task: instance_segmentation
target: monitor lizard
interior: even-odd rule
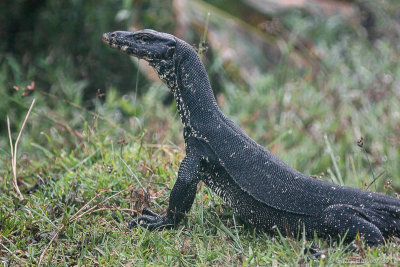
[[[323,237],[346,237],[347,242],[353,240],[359,233],[367,245],[372,246],[383,244],[386,237],[400,235],[400,199],[369,191],[339,185],[309,177],[292,168],[262,146],[258,144],[222,113],[217,104],[204,66],[194,48],[184,41],[172,35],[148,29],[133,32],[117,31],[103,34],[102,38],[104,43],[127,54],[148,61],[168,87],[174,96],[179,114],[184,127],[183,132],[186,156],[180,164],[177,180],[170,194],[169,205],[166,214],[160,215],[149,210],[143,210],[142,216],[131,221],[130,226],[140,225],[149,229],[177,225],[192,206],[196,193],[197,184],[202,181],[232,207],[234,212],[246,223],[260,229],[271,232],[277,227],[283,235],[296,234],[303,230],[308,237],[316,235]]]

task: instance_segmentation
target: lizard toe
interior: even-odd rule
[[[156,215],[158,216],[141,216],[134,219],[130,221],[129,226],[131,229],[139,226],[140,227],[146,228],[149,230],[153,230],[159,228],[168,228],[173,226],[173,222],[166,216],[162,216]]]
[[[147,228],[147,225],[149,225],[155,222],[156,221],[156,217],[145,216],[141,216],[136,218],[135,218],[131,220],[129,224],[129,228],[134,228],[139,226],[142,227]]]

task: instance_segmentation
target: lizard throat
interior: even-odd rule
[[[177,110],[182,122],[184,125],[185,129],[191,129],[190,118],[190,112],[184,103],[181,92],[180,88],[178,86],[176,70],[174,62],[171,60],[160,60],[156,61],[150,62],[150,66],[154,68],[158,75],[161,80],[166,84],[170,91],[174,96],[175,101],[176,99]]]

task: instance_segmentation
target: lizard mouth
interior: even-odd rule
[[[121,48],[125,46],[122,46],[118,44],[116,39],[114,35],[113,37],[113,33],[104,33],[102,36],[102,41],[109,46],[113,48],[115,48],[119,50],[125,51],[126,49],[127,48],[123,49]]]
[[[110,46],[111,46],[111,41],[107,33],[104,33],[102,36],[102,41],[106,44]]]
[[[130,55],[134,56],[139,57],[137,49],[129,42],[127,43],[129,44],[121,44],[116,38],[114,33],[105,33],[102,35],[102,39],[103,43],[104,43],[112,48],[117,49]]]

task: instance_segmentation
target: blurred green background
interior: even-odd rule
[[[255,139],[294,166],[310,174],[326,173],[332,166],[332,154],[327,153],[327,142],[331,143],[341,174],[332,175],[346,177],[354,176],[355,169],[367,176],[374,176],[382,172],[388,181],[396,174],[395,185],[399,186],[399,92],[399,10],[397,1],[293,1],[292,5],[285,5],[278,1],[182,1],[115,1],[42,1],[20,0],[0,3],[0,91],[1,159],[5,168],[9,154],[6,126],[6,115],[10,116],[12,133],[17,134],[32,98],[38,99],[22,138],[22,152],[25,157],[38,159],[43,155],[32,143],[45,147],[51,147],[46,136],[50,136],[57,146],[69,151],[79,148],[80,134],[89,125],[101,132],[113,130],[107,133],[114,138],[128,137],[135,143],[135,136],[145,135],[145,141],[152,143],[170,142],[182,146],[181,129],[172,98],[146,63],[120,54],[103,45],[100,39],[102,33],[114,30],[150,28],[175,34],[201,50],[218,102],[223,110]],[[362,136],[366,145],[361,149],[355,144]]]

